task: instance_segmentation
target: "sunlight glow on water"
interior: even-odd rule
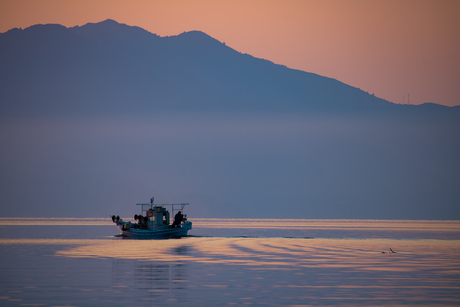
[[[446,231],[455,231],[460,233],[460,222],[449,220],[363,220],[344,220],[310,219],[230,219],[205,218],[195,218],[192,220],[194,227],[213,228],[236,229],[242,228],[249,229],[339,229],[382,230],[389,229],[397,231],[410,230],[421,231],[419,230],[427,231],[426,230],[439,232]],[[75,225],[79,226],[84,225],[113,225],[111,219],[107,218],[4,218],[0,217],[0,226],[31,225]],[[125,220],[134,220],[127,218],[122,218]]]
[[[74,225],[78,226],[87,225],[113,225],[112,219],[106,218],[34,218],[21,218],[0,218],[0,226],[15,226],[36,225],[34,226],[43,225],[55,225],[69,226]]]
[[[205,263],[262,266],[268,269],[275,267],[281,268],[302,267],[331,267],[352,268],[356,270],[400,271],[418,271],[420,266],[435,266],[449,272],[460,275],[460,264],[458,257],[460,253],[460,244],[456,241],[425,240],[409,241],[376,239],[372,240],[305,239],[281,238],[196,238],[192,237],[179,240],[148,240],[144,241],[134,240],[120,240],[116,242],[105,240],[89,240],[85,243],[77,240],[68,243],[84,245],[56,252],[57,256],[130,259],[148,261],[188,261]],[[57,244],[51,240],[48,244]],[[389,248],[397,253],[390,253]],[[39,244],[47,244],[41,240]],[[175,252],[181,250],[185,252]]]
[[[460,225],[459,221],[428,221],[424,220],[418,221],[392,220],[339,220],[305,219],[226,219],[198,218],[192,220],[197,227],[216,228],[264,228],[287,229],[358,229],[377,230],[389,229],[396,230],[414,230],[447,231],[456,231],[460,232]]]
[[[109,219],[44,219],[0,218],[0,225],[3,234],[0,238],[0,251],[3,256],[0,265],[0,306],[170,306],[174,305],[207,306],[257,305],[270,306],[454,306],[460,305],[460,221],[382,221],[360,220],[278,220],[256,219],[190,219],[193,223],[192,236],[180,239],[162,240],[132,240],[114,236],[119,231]],[[304,236],[316,232],[330,237]],[[299,237],[282,237],[286,234],[301,233]],[[209,236],[218,231],[220,235]]]

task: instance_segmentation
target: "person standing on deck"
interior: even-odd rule
[[[183,219],[183,216],[180,210],[175,216],[174,221],[172,225],[173,228],[179,226]]]

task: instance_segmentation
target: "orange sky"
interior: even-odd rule
[[[130,25],[135,25],[162,36],[176,35],[185,31],[200,30],[221,41],[234,49],[290,67],[334,78],[396,103],[406,102],[408,93],[412,104],[431,102],[452,106],[460,104],[460,1],[456,0],[371,0],[289,0],[279,1],[223,0],[179,1],[105,0],[101,1],[51,0],[0,0],[0,33],[15,27],[23,28],[40,23],[57,23],[68,27],[101,21],[109,18]]]

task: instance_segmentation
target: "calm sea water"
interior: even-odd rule
[[[170,240],[128,240],[116,236],[119,232],[110,219],[0,218],[0,306],[234,306],[253,305],[276,306],[460,306],[460,221],[299,220],[237,219],[190,219],[193,223],[190,237]]]

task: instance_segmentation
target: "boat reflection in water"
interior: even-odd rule
[[[116,292],[121,293],[125,289],[134,288],[138,292],[142,294],[138,297],[143,301],[155,301],[164,302],[176,300],[182,300],[186,296],[188,277],[188,265],[184,263],[171,263],[163,262],[159,263],[143,262],[134,262],[121,259],[113,259],[112,264],[112,289]],[[134,276],[127,278],[126,272],[132,272]],[[174,293],[174,300],[171,296],[171,293]]]

